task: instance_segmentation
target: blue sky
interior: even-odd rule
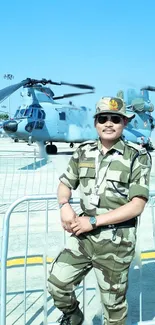
[[[129,87],[134,87],[138,88],[147,84],[155,85],[155,1],[153,0],[88,0],[43,0],[29,0],[25,1],[19,0],[6,0],[1,3],[1,18],[0,22],[1,30],[1,51],[0,88],[7,86],[9,82],[3,78],[4,74],[9,73],[13,74],[14,78],[13,82],[17,83],[28,77],[35,78],[48,78],[58,81],[66,81],[76,83],[85,83],[95,86],[96,90],[95,94],[76,97],[72,100],[75,104],[93,107],[99,98],[104,95],[115,95],[118,89],[125,89]],[[12,95],[10,100],[12,113],[21,103],[20,90],[16,94]],[[75,90],[73,89],[53,87],[55,94],[61,94]],[[155,105],[155,94],[150,94],[152,99]],[[6,100],[2,105],[7,104]]]

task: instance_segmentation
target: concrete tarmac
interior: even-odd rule
[[[58,144],[58,154],[50,156],[47,163],[44,160],[37,157],[37,148],[36,143],[29,147],[25,142],[14,143],[8,138],[0,138],[1,151],[0,156],[0,176],[1,180],[0,197],[0,230],[2,235],[3,218],[7,209],[12,202],[18,198],[25,195],[52,194],[56,193],[59,177],[66,167],[74,148],[72,150],[68,144]],[[27,281],[26,296],[26,325],[44,325],[44,321],[43,302],[44,298],[43,291],[43,286],[45,282],[44,276],[43,259],[46,247],[47,263],[47,274],[50,267],[50,263],[64,245],[64,233],[62,230],[59,218],[59,211],[57,205],[50,205],[48,216],[49,223],[48,236],[48,241],[45,235],[46,206],[44,202],[34,202],[30,204],[30,214],[28,254],[26,277]],[[136,256],[130,268],[129,279],[128,297],[129,309],[128,325],[137,323],[141,316],[143,321],[152,320],[155,316],[155,240],[153,236],[153,230],[154,222],[152,214],[152,205],[148,203],[141,217],[140,234],[138,241]],[[10,223],[10,232],[7,271],[7,312],[6,325],[20,325],[24,324],[23,306],[24,272],[24,260],[27,234],[25,233],[27,213],[27,205],[21,203],[11,216]],[[93,271],[86,277],[86,320],[85,324],[101,325],[101,306],[95,277]],[[53,301],[47,293],[47,304],[48,324],[58,320],[60,316],[60,312],[54,308]],[[76,292],[82,309],[83,301],[83,289],[81,284]],[[155,190],[155,166],[153,162],[150,189]],[[140,292],[142,292],[142,316],[140,313]],[[78,190],[74,194],[78,198]],[[154,151],[152,155],[154,162]],[[78,212],[78,206],[76,208]]]

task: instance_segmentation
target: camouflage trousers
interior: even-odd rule
[[[112,230],[104,230],[100,227],[93,231],[79,236],[72,235],[68,238],[66,247],[58,256],[52,264],[48,281],[48,291],[53,297],[55,306],[65,313],[73,313],[79,303],[76,298],[74,290],[76,285],[80,284],[81,281],[93,267],[99,286],[101,297],[101,302],[103,307],[104,319],[104,324],[107,325],[113,324],[124,325],[126,321],[127,313],[127,306],[126,295],[128,280],[128,275],[129,267],[134,255],[136,238],[136,228],[121,228],[117,229],[116,237],[114,241]]]

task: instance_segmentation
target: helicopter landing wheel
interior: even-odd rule
[[[57,154],[57,147],[54,145],[48,145],[47,144],[46,149],[47,154],[51,155],[52,154]]]
[[[70,148],[73,148],[74,147],[74,143],[70,143]]]

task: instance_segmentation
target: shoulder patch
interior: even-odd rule
[[[139,155],[147,154],[147,150],[139,145],[129,141],[124,142],[127,144],[125,145],[129,145],[128,146],[133,148],[134,149],[138,151]]]

